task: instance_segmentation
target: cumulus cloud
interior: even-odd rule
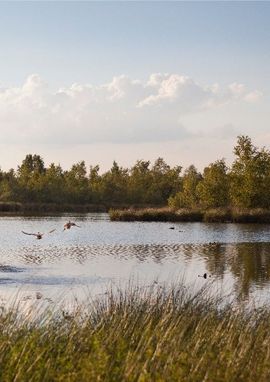
[[[223,105],[238,102],[257,102],[262,96],[261,91],[247,89],[245,85],[238,83],[233,83],[224,88],[217,84],[202,86],[189,77],[177,74],[167,74],[157,73],[152,75],[145,81],[135,80],[123,75],[113,78],[111,82],[97,86],[89,84],[75,84],[52,91],[39,75],[35,74],[29,76],[21,87],[0,89],[0,128],[2,143],[21,143],[25,142],[40,143],[87,143],[108,142],[112,143],[131,142],[146,142],[178,140],[192,135],[183,125],[181,121],[185,116],[211,110]]]

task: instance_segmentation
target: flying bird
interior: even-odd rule
[[[64,229],[63,230],[69,229],[73,226],[75,226],[80,228],[80,226],[73,222],[70,221],[68,222],[64,225]]]
[[[28,233],[24,231],[22,231],[23,234],[35,236],[37,240],[38,238],[38,240],[42,239],[45,234],[46,233],[39,233],[41,232],[33,233]],[[48,232],[49,234],[55,231],[55,229],[52,230]]]

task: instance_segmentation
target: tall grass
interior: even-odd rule
[[[220,306],[219,302],[208,297],[204,291],[192,296],[183,286],[165,291],[156,286],[152,288],[140,290],[135,288],[117,294],[111,293],[96,301],[89,301],[87,310],[83,307],[76,309],[73,315],[48,312],[35,320],[24,319],[18,313],[4,312],[0,318],[0,381],[166,381],[253,382],[270,380],[270,336],[269,332],[270,312],[266,307],[256,310],[235,310],[232,305]]]
[[[0,202],[0,213],[21,214],[48,213],[61,212],[76,212],[80,213],[97,212],[107,212],[111,209],[126,209],[131,206],[124,203],[110,202],[98,203],[86,203],[82,204],[68,203],[61,203],[29,202],[24,203],[18,202]],[[137,209],[153,208],[153,205],[145,204],[134,204],[133,207]]]
[[[110,219],[113,221],[163,221],[167,222],[188,221],[190,222],[195,221],[203,221],[203,214],[200,210],[196,210],[182,209],[176,211],[168,207],[162,207],[164,208],[160,208],[128,209],[110,209],[109,211]]]
[[[191,222],[218,222],[222,223],[226,222],[241,223],[270,223],[270,210],[260,209],[221,208],[203,209],[188,209],[184,208],[176,210],[168,207],[162,208],[126,209],[113,209],[109,210],[110,219],[113,221],[146,221]]]
[[[68,212],[76,212],[80,213],[95,212],[105,212],[109,209],[105,205],[99,204],[83,204],[85,205],[77,204],[65,203],[61,204],[53,203],[28,203],[6,202],[0,202],[0,213],[23,214],[41,213]]]

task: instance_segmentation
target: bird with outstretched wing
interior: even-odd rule
[[[69,221],[64,225],[64,227],[63,231],[70,229],[73,225],[74,226],[81,228],[80,226],[73,222]]]
[[[46,233],[39,233],[41,232],[34,233],[30,233],[23,231],[22,232],[23,234],[35,236],[38,240],[42,239],[43,237]],[[55,231],[55,229],[54,229],[50,231],[47,233],[49,234]]]

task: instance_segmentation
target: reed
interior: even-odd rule
[[[113,221],[162,221],[166,222],[189,221],[202,221],[203,217],[203,213],[199,210],[194,210],[182,209],[176,211],[167,207],[162,208],[157,208],[135,209],[110,209],[109,212],[110,219]]]
[[[65,212],[76,212],[80,213],[97,212],[106,212],[109,208],[102,204],[77,204],[65,203],[61,204],[55,203],[27,203],[5,202],[0,202],[0,213],[16,213],[20,214],[29,213],[43,213],[60,212],[58,213]]]
[[[176,210],[167,207],[165,208],[156,208],[136,209],[132,208],[128,209],[110,209],[109,212],[110,219],[113,221],[147,221],[180,222],[200,222],[202,221],[212,223],[222,223],[226,222],[241,223],[270,223],[270,210],[264,209],[246,209],[232,208],[192,209],[182,209]]]
[[[21,203],[13,202],[0,202],[0,212],[16,212],[20,211],[22,207]]]
[[[210,209],[204,210],[203,217],[204,222],[215,223],[220,223],[231,222],[233,221],[232,216],[232,210],[225,208],[214,208]]]
[[[268,308],[248,310],[237,309],[232,305],[220,305],[220,301],[209,297],[204,289],[196,294],[189,293],[183,286],[175,287],[165,290],[155,285],[150,288],[131,288],[124,292],[109,293],[102,298],[94,301],[89,300],[87,307],[79,307],[71,314],[63,314],[60,310],[53,313],[47,311],[40,317],[31,320],[24,318],[16,311],[3,312],[0,318],[0,381],[147,381],[220,382],[224,381],[233,382],[268,382],[270,378],[270,342],[269,329],[270,313]]]
[[[231,218],[233,222],[242,223],[270,223],[270,210],[258,208],[254,209],[233,209],[231,213],[232,218]]]

